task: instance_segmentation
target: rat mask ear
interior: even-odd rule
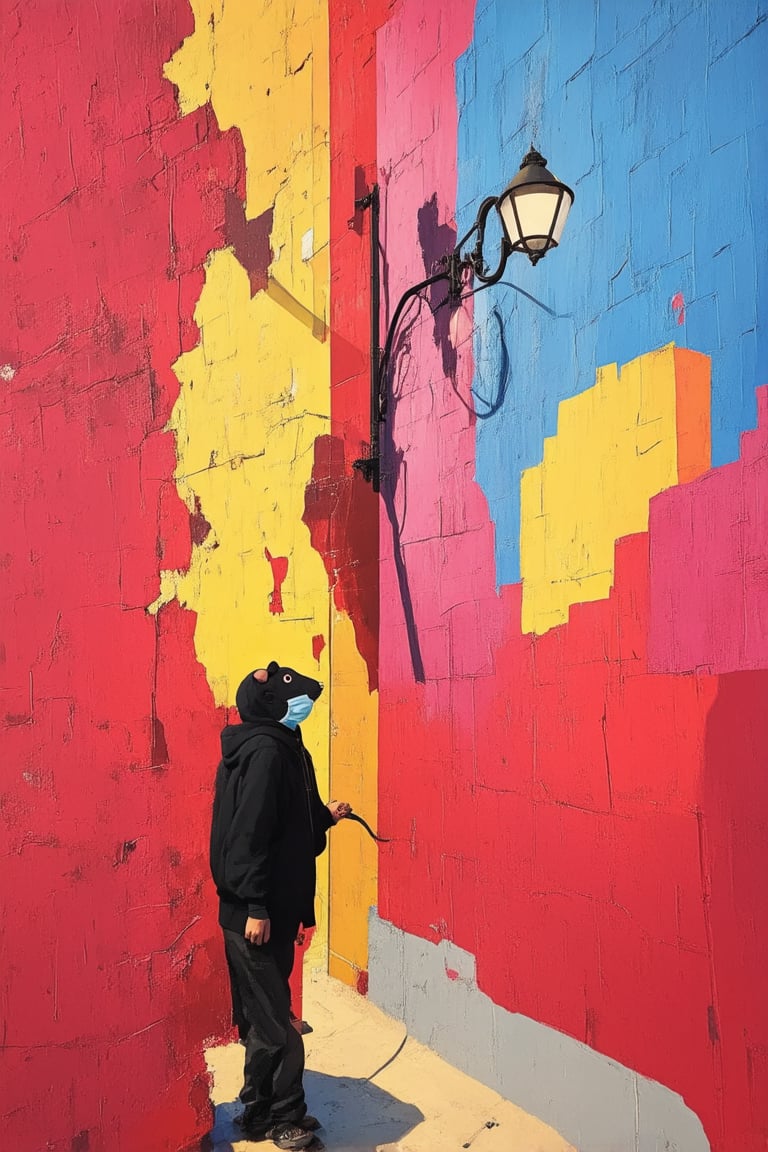
[[[253,673],[253,678],[260,683],[265,683],[268,678],[268,671],[265,669],[259,669]]]
[[[272,676],[279,671],[279,666],[276,661],[271,661],[267,667],[268,676]]]

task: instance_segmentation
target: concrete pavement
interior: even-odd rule
[[[307,1054],[306,1087],[310,1111],[322,1120],[324,1127],[319,1134],[329,1152],[486,1152],[576,1152],[557,1132],[443,1061],[423,1045],[407,1037],[403,1027],[352,990],[325,975],[306,972],[303,1015],[314,1029],[305,1039]],[[239,1109],[235,1102],[242,1082],[243,1048],[237,1044],[209,1050],[207,1057],[213,1076],[212,1102],[216,1105],[216,1125],[212,1134],[213,1152],[245,1152],[274,1145],[238,1141],[239,1129],[231,1123]]]

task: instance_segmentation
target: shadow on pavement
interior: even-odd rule
[[[367,1080],[347,1077],[336,1077],[308,1070],[304,1073],[308,1110],[319,1118],[323,1126],[318,1135],[330,1152],[376,1152],[378,1146],[397,1143],[425,1118],[416,1106],[404,1102]],[[233,1121],[242,1109],[238,1102],[219,1105],[215,1112],[215,1126],[203,1147],[213,1152],[232,1152],[233,1148],[271,1148],[271,1142],[262,1145],[242,1142],[240,1130]]]

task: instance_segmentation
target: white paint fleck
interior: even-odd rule
[[[11,364],[4,364],[0,369],[0,378],[6,382],[10,382],[14,378],[16,371]]]
[[[301,246],[301,257],[304,262],[308,261],[313,257],[314,251],[314,236],[313,229],[309,229],[302,237]]]

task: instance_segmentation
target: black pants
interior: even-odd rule
[[[289,979],[294,963],[294,941],[271,940],[263,945],[252,945],[239,933],[224,929],[225,949],[231,983],[234,1021],[245,1044],[244,1084],[240,1097],[246,1108],[246,1118],[248,1125],[269,1120],[301,1121],[306,1113],[303,1084],[304,1056],[303,1039],[291,1024]]]

